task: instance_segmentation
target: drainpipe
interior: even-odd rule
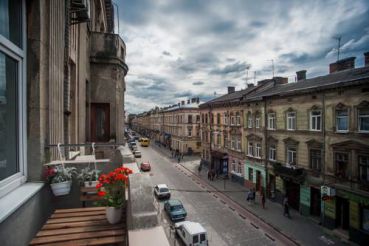
[[[209,115],[210,132],[210,143],[209,148],[210,154],[209,152],[210,160],[210,167],[211,169],[209,170],[212,170],[212,162],[213,160],[211,152],[212,154],[212,143],[213,135],[212,122],[211,124],[212,120],[212,106],[210,106]]]
[[[322,125],[323,146],[322,151],[322,161],[323,179],[323,184],[324,186],[326,182],[325,179],[325,162],[326,154],[325,156],[326,150],[325,152],[326,135],[325,122],[326,118],[325,113],[325,93],[323,93],[322,96],[322,112],[323,116]],[[325,201],[321,201],[323,203],[323,207],[322,205],[320,209],[324,211],[321,211],[321,224],[324,225],[325,217]]]
[[[265,97],[264,102],[264,138],[265,144],[264,142],[265,150],[265,162],[264,160],[265,166],[265,188],[264,195],[266,196],[267,189],[269,181],[268,174],[268,165],[269,155],[267,137],[268,137],[267,124],[268,119],[267,118],[267,100]]]
[[[70,90],[69,77],[69,42],[70,20],[70,1],[68,0],[66,1],[65,2],[65,22],[64,37],[65,41],[64,56],[64,76],[63,91],[63,95],[64,103],[63,101],[64,121],[64,144],[68,144],[69,142],[69,117],[70,113],[69,108],[69,94]]]

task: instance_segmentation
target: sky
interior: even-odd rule
[[[227,86],[235,86],[237,90],[245,89],[247,83],[255,83],[263,79],[272,78],[274,65],[274,76],[288,77],[290,83],[295,81],[296,71],[307,69],[307,78],[328,74],[329,64],[337,60],[337,37],[341,37],[340,59],[356,55],[356,67],[362,67],[364,62],[363,53],[369,51],[369,0],[313,0],[309,1],[269,0],[211,0],[117,0],[119,11],[119,33],[125,42],[127,51],[126,60],[129,70],[126,79],[125,110],[129,113],[140,113],[156,107],[168,106],[189,98],[198,97],[204,102],[227,93]]]

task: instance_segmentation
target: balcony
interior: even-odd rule
[[[286,180],[290,180],[297,183],[301,183],[304,181],[305,177],[305,172],[303,168],[288,167],[279,163],[274,163],[273,166],[274,172],[281,177]]]

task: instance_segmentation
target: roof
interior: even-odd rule
[[[200,223],[188,221],[185,221],[181,223],[186,230],[192,235],[202,233],[206,233],[206,231],[205,229]]]
[[[302,80],[297,82],[284,84],[280,84],[263,91],[251,94],[246,97],[246,101],[260,100],[264,97],[272,96],[277,95],[281,96],[286,95],[293,95],[297,93],[304,93],[308,92],[312,90],[318,90],[329,89],[333,88],[358,84],[363,83],[369,83],[369,66],[365,67],[352,69],[336,72],[330,74],[309,79]]]
[[[256,87],[252,87],[242,90],[233,92],[233,93],[226,94],[222,96],[216,98],[206,102],[200,105],[200,107],[202,107],[219,103],[228,102],[240,101],[243,97],[245,95],[253,91]]]
[[[170,206],[181,205],[182,205],[181,201],[177,199],[171,199],[167,201],[170,205]]]
[[[158,184],[157,186],[159,189],[162,188],[168,188],[166,184]]]

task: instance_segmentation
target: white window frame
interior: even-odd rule
[[[255,128],[260,128],[260,117],[256,117],[255,120]]]
[[[252,114],[248,114],[248,128],[252,128],[253,127],[253,123]]]
[[[336,109],[335,114],[336,112],[336,132],[345,133],[349,131],[349,114],[348,109]],[[338,119],[342,119],[340,118],[346,118],[347,120],[347,129],[343,130],[340,130],[338,127]],[[347,115],[345,116],[338,116],[337,112],[339,111],[346,111],[347,113]]]
[[[240,137],[236,137],[236,148],[239,152],[241,149],[241,141]]]
[[[253,143],[252,142],[248,142],[248,150],[247,155],[253,157]]]
[[[358,109],[358,114],[357,118],[358,116],[358,122],[357,120],[358,124],[358,131],[364,133],[369,133],[369,129],[367,130],[362,130],[360,127],[362,118],[369,118],[369,114],[368,114],[361,116],[360,115],[360,109]]]
[[[322,111],[320,110],[312,110],[310,113],[310,131],[321,131],[322,129]],[[317,125],[318,121],[317,122],[318,117],[320,119],[319,121],[320,129],[317,129],[318,123]],[[313,115],[314,112],[319,112],[319,115]],[[315,122],[315,128],[313,128],[313,122]]]
[[[276,113],[268,113],[268,130],[275,130],[276,128]]]
[[[231,118],[231,125],[230,123],[231,126],[235,125],[235,116],[232,115]]]
[[[235,136],[231,136],[231,149],[235,149],[236,147],[236,137]]]
[[[269,160],[272,161],[276,161],[276,147],[274,146],[270,146],[269,149]]]
[[[286,120],[287,122],[287,129],[288,131],[292,131],[296,130],[296,112],[287,112]]]
[[[223,118],[224,124],[224,125],[228,125],[228,118],[227,114],[224,114],[224,120]]]
[[[287,157],[286,159],[287,165],[296,165],[297,163],[295,159],[296,157],[297,160],[297,148],[295,147],[287,147]],[[293,160],[289,160],[290,155],[291,153],[292,159]],[[293,157],[295,156],[295,158]],[[295,150],[292,150],[293,149]]]
[[[236,117],[236,125],[240,125],[241,123],[241,116],[239,115],[234,116]]]
[[[232,169],[235,173],[236,171],[236,161],[234,160],[232,160]]]
[[[26,112],[27,107],[26,104],[27,98],[26,89],[27,85],[26,80],[26,34],[25,1],[23,0],[22,3],[22,48],[19,47],[6,38],[0,34],[0,51],[6,55],[10,57],[16,61],[18,66],[18,71],[17,100],[18,98],[17,107],[17,112],[18,144],[17,142],[18,151],[17,153],[18,157],[19,171],[12,175],[1,181],[0,182],[0,198],[18,187],[26,182],[27,178],[27,142],[26,121],[27,123]]]
[[[260,143],[256,143],[255,148],[255,157],[260,158],[261,158],[261,144]]]

